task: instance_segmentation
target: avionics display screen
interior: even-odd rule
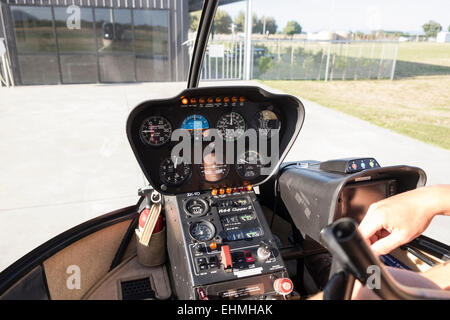
[[[356,183],[345,186],[342,190],[340,200],[340,214],[336,215],[339,217],[349,217],[355,219],[359,224],[364,217],[368,209],[371,204],[386,198],[396,193],[396,180],[381,180],[383,181],[364,182]]]

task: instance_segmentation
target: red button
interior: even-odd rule
[[[290,294],[293,290],[293,285],[292,281],[288,278],[279,278],[274,281],[274,289],[277,293],[282,295],[286,295]]]
[[[254,262],[254,259],[252,255],[251,251],[245,251],[244,255],[245,253],[245,257],[246,261],[248,263]]]

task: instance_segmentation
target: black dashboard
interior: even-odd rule
[[[300,131],[304,118],[304,107],[298,99],[289,95],[272,94],[258,87],[248,86],[229,86],[188,89],[173,98],[162,100],[152,100],[141,103],[130,113],[127,123],[127,135],[134,153],[147,179],[156,190],[166,195],[206,190],[211,190],[215,193],[222,194],[246,190],[267,180],[278,168]]]

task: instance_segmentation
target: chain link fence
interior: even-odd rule
[[[395,69],[398,47],[398,41],[329,40],[325,41],[291,40],[252,40],[252,52],[251,79],[272,80],[322,80],[326,81],[339,80],[382,79],[393,79]],[[209,43],[202,69],[201,80],[230,80],[243,79],[244,51],[244,41],[238,41],[216,40]]]

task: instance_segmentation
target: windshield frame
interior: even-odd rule
[[[202,65],[209,37],[213,23],[215,15],[215,13],[219,3],[219,0],[204,0],[203,6],[198,28],[191,62],[189,71],[187,84],[187,88],[197,88],[199,83]]]

